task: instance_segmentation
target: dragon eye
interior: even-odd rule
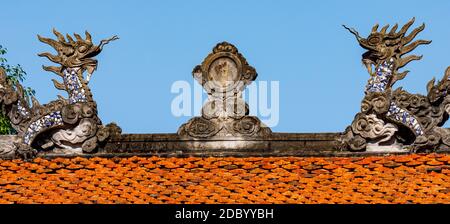
[[[78,50],[80,53],[84,53],[87,49],[88,48],[84,45],[83,45],[79,47]]]
[[[381,41],[381,38],[377,36],[372,36],[374,37],[370,37],[368,41],[370,43],[368,44],[375,45]]]

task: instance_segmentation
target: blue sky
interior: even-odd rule
[[[53,38],[51,31],[53,27],[64,33],[83,33],[88,30],[96,42],[117,34],[121,39],[106,46],[98,58],[100,64],[89,85],[98,104],[99,113],[104,123],[116,121],[126,133],[156,133],[175,132],[189,117],[175,118],[171,112],[171,102],[176,95],[170,92],[171,84],[179,79],[193,83],[191,72],[195,65],[200,64],[216,43],[223,41],[232,42],[256,69],[260,81],[280,81],[280,123],[271,129],[278,132],[334,132],[344,130],[359,110],[359,106],[368,75],[360,61],[363,51],[357,44],[352,35],[342,28],[342,23],[355,28],[365,37],[375,23],[403,24],[415,15],[417,25],[424,22],[427,26],[418,38],[434,40],[431,45],[419,47],[414,53],[425,55],[421,61],[411,63],[405,68],[412,71],[408,77],[396,84],[412,92],[425,93],[426,83],[434,76],[440,78],[450,63],[450,1],[434,0],[429,2],[380,0],[374,4],[369,1],[210,1],[122,1],[48,1],[9,1],[1,2],[0,20],[2,24],[0,34],[0,43],[9,50],[7,57],[11,63],[22,65],[29,75],[24,85],[34,87],[41,104],[57,98],[57,94],[64,94],[52,87],[51,79],[56,75],[42,70],[40,66],[49,64],[49,60],[36,56],[41,52],[53,50],[37,40],[36,34]]]

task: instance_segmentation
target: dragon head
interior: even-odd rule
[[[423,56],[410,55],[402,58],[402,56],[414,50],[419,45],[432,43],[431,41],[423,40],[418,40],[412,43],[411,42],[420,32],[424,30],[425,26],[424,24],[416,28],[408,35],[405,34],[415,21],[415,18],[413,18],[403,26],[399,32],[397,32],[398,24],[394,25],[390,31],[388,32],[389,25],[384,26],[379,32],[378,29],[379,25],[377,23],[372,29],[370,35],[366,38],[361,37],[357,31],[344,25],[344,28],[350,31],[356,38],[361,47],[367,50],[362,56],[362,62],[367,68],[369,73],[372,74],[372,66],[376,67],[388,59],[392,58],[395,63],[394,69],[397,70],[403,67],[410,62],[414,60],[419,60]],[[406,75],[407,71],[403,74]]]
[[[447,96],[450,91],[450,81],[449,83],[450,77],[450,67],[448,67],[445,72],[445,74],[443,78],[436,84],[435,83],[435,78],[434,78],[428,82],[427,87],[427,92],[428,92],[427,96],[429,100],[431,103],[435,103]]]
[[[38,39],[42,42],[47,44],[53,47],[56,51],[58,55],[53,55],[49,53],[42,53],[38,55],[42,57],[46,57],[53,62],[61,65],[67,68],[79,67],[86,70],[91,74],[96,68],[97,64],[97,60],[92,58],[96,56],[102,51],[103,46],[109,43],[111,41],[119,39],[117,36],[101,41],[99,45],[95,45],[93,44],[91,36],[87,31],[85,32],[86,38],[84,39],[79,35],[75,33],[74,35],[76,39],[75,41],[70,35],[66,34],[67,42],[62,34],[55,29],[53,29],[53,33],[57,36],[57,41],[49,38],[42,37],[38,35]]]

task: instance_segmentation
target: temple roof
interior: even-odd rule
[[[354,157],[292,157],[202,158],[198,157],[180,158],[145,157],[111,158],[94,157],[90,158],[57,158],[51,159],[37,158],[29,162],[21,160],[0,160],[0,203],[177,203],[364,203],[450,203],[450,154],[412,154],[410,155]]]

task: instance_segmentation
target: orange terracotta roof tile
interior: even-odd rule
[[[0,161],[0,204],[15,203],[152,203],[292,203],[296,204],[311,203],[343,203],[450,203],[450,155],[440,154],[415,154],[401,156],[346,158],[255,157],[247,158],[170,158],[150,157],[112,158],[61,158],[49,159],[37,158],[30,162],[18,160]]]

